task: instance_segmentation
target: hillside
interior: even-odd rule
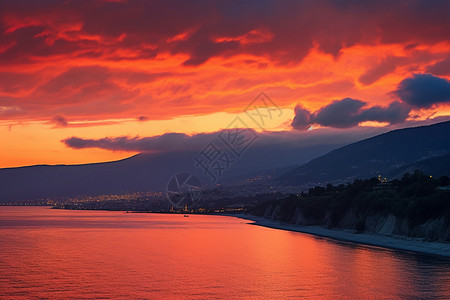
[[[418,161],[412,164],[395,169],[386,175],[390,178],[397,178],[401,177],[405,173],[411,173],[416,170],[421,170],[425,173],[429,174],[433,174],[435,176],[441,176],[443,175],[450,176],[450,153],[445,155],[439,156],[423,160]]]
[[[409,169],[424,169],[435,176],[448,174],[449,170],[444,166],[443,161],[448,165],[450,149],[450,121],[437,124],[396,130],[341,147],[315,159],[283,175],[279,179],[281,183],[298,185],[311,184],[323,184],[329,182],[340,182],[351,181],[357,178],[366,178],[375,177],[381,174],[383,177],[392,176],[400,176]]]
[[[195,174],[202,182],[202,186],[214,184],[209,177],[204,176],[201,169],[195,167],[193,158],[198,152],[180,150],[179,152],[171,152],[156,154],[139,154],[123,160],[111,162],[76,165],[41,165],[13,168],[0,169],[0,203],[8,203],[25,200],[32,200],[40,198],[51,198],[55,200],[67,197],[89,195],[117,194],[153,191],[159,192],[164,191],[170,178],[179,172],[189,172]],[[275,145],[260,145],[256,144],[246,152],[242,159],[231,164],[229,170],[225,172],[218,182],[237,182],[257,176],[262,177],[272,174],[280,175],[289,170],[285,167],[307,162],[319,153],[325,153],[339,146],[335,144],[317,145],[299,148],[303,146],[279,147]]]
[[[333,186],[329,184],[325,187],[318,186],[300,195],[292,195],[284,199],[265,202],[251,209],[251,214],[274,220],[297,225],[317,225],[329,228],[337,228],[354,230],[358,232],[367,232],[391,235],[413,236],[433,240],[450,241],[450,202],[449,177],[432,178],[418,170],[412,174],[406,173],[402,178],[387,182],[381,182],[376,178],[362,180],[358,179],[346,185]]]

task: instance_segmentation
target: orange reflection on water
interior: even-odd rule
[[[244,220],[232,217],[192,215],[188,218],[178,215],[142,214],[127,214],[119,212],[53,210],[36,207],[1,207],[0,212],[0,297],[96,298],[207,299],[214,298],[231,299],[266,299],[296,297],[319,298],[446,298],[450,297],[450,262],[423,256],[344,243],[297,233],[250,225]]]

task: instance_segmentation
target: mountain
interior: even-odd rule
[[[402,173],[417,168],[436,175],[444,175],[449,173],[450,134],[450,122],[443,122],[432,125],[395,130],[342,147],[317,158],[279,177],[281,183],[291,185],[307,185],[324,184],[330,182],[340,182],[351,181],[357,178],[367,178],[380,175],[384,177],[393,176],[401,176]]]
[[[181,170],[185,167],[188,157],[181,157],[175,154],[167,155],[144,155],[140,154],[123,160],[111,162],[77,165],[41,165],[4,169],[0,169],[0,180],[1,184],[0,199],[4,202],[20,200],[31,200],[39,198],[50,198],[67,197],[83,195],[90,195],[111,194],[141,191],[160,190],[172,174],[168,167],[175,157],[180,158],[177,165]]]
[[[88,195],[118,194],[150,191],[161,192],[165,190],[170,178],[179,172],[189,172],[194,174],[200,179],[202,186],[216,184],[204,175],[203,171],[195,166],[193,158],[198,152],[180,150],[179,152],[174,152],[155,154],[139,154],[123,160],[113,162],[75,165],[41,165],[0,169],[0,203],[10,203],[25,200],[32,200],[40,198],[51,198],[56,200],[59,198]],[[219,183],[240,181],[257,176],[265,176],[270,173],[278,176],[286,171],[285,166],[299,165],[315,157],[318,153],[323,154],[341,145],[335,143],[326,145],[300,146],[259,145],[255,143],[240,159],[235,159],[219,179]]]
[[[416,170],[420,170],[427,174],[433,174],[436,176],[441,176],[443,175],[450,176],[450,153],[445,155],[439,156],[419,161],[409,165],[395,169],[386,175],[390,178],[397,178],[401,177],[404,173],[412,173]]]
[[[279,178],[282,184],[295,185],[321,184],[336,181],[344,182],[359,178],[364,178],[381,175],[392,178],[408,170],[421,169],[430,174],[437,175],[449,170],[450,150],[450,121],[433,125],[397,130],[363,140],[329,152],[343,145],[347,141],[343,135],[340,142],[327,139],[322,143],[309,144],[301,142],[288,144],[282,143],[255,144],[240,158],[233,161],[217,182],[231,184],[254,178]],[[111,162],[77,165],[42,165],[0,169],[0,203],[10,203],[25,200],[32,200],[40,198],[50,198],[54,199],[77,196],[90,195],[117,194],[154,191],[163,192],[172,176],[179,172],[189,172],[195,174],[200,180],[203,187],[216,185],[194,163],[193,157],[198,155],[197,151],[185,151],[154,154],[139,154],[123,160]]]

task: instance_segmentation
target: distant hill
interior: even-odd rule
[[[304,145],[300,142],[289,146],[277,144],[256,144],[244,154],[243,158],[233,163],[219,182],[233,183],[254,177],[267,175],[271,177],[283,175],[278,178],[282,184],[314,185],[337,181],[352,181],[356,178],[366,178],[381,174],[389,178],[400,175],[409,170],[421,169],[429,174],[438,175],[447,174],[450,157],[450,121],[427,126],[397,130],[368,139],[357,142],[330,152],[343,144],[332,143]],[[178,172],[190,172],[196,174],[202,182],[203,186],[213,183],[194,165],[193,158],[198,152],[181,151],[157,154],[139,154],[123,160],[113,162],[75,165],[42,165],[0,169],[0,203],[8,203],[23,200],[33,200],[39,198],[50,198],[54,199],[74,196],[112,194],[153,191],[164,191],[170,178]],[[301,167],[293,167],[309,162]]]
[[[421,169],[428,174],[443,175],[449,174],[450,146],[450,121],[432,125],[395,130],[336,149],[278,177],[283,184],[290,184],[303,185],[324,184],[329,182],[350,181],[357,178],[367,178],[380,175],[384,177],[400,177],[404,172],[416,169]]]
[[[182,157],[172,154],[170,155],[138,155],[122,160],[113,162],[75,165],[41,165],[4,169],[0,169],[0,202],[6,202],[42,198],[53,198],[86,195],[93,195],[123,193],[141,191],[161,190],[174,171],[173,168],[168,168],[175,157],[179,158],[177,166],[182,170],[191,162],[190,157]]]
[[[397,178],[401,177],[404,173],[412,173],[416,170],[421,170],[427,174],[434,174],[434,176],[441,176],[443,175],[450,176],[450,153],[445,155],[431,158],[424,160],[418,161],[414,163],[394,170],[388,173],[387,176],[390,178]]]
[[[214,184],[209,177],[204,176],[201,169],[195,167],[193,157],[199,153],[179,150],[181,151],[157,154],[139,154],[123,160],[111,162],[75,165],[41,165],[0,169],[0,203],[9,203],[24,200],[32,200],[40,198],[49,198],[56,199],[66,197],[89,195],[116,194],[153,191],[164,191],[170,178],[178,172],[188,172],[196,174],[202,182],[202,186],[209,184]],[[319,153],[325,153],[339,146],[335,144],[318,145],[300,148],[296,147],[280,147],[276,145],[264,145],[260,146],[256,144],[245,153],[242,159],[231,164],[229,170],[223,174],[219,182],[234,182],[265,174],[284,174],[286,166],[304,163],[314,157]],[[277,171],[279,167],[283,172]]]

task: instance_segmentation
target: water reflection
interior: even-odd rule
[[[231,217],[209,216],[193,216],[184,219],[182,215],[126,214],[118,212],[53,210],[39,207],[1,207],[0,215],[0,295],[7,297],[24,296],[58,298],[193,298],[281,298],[294,297],[327,298],[343,297],[354,298],[450,298],[450,261],[422,255],[338,242],[304,234],[248,225],[247,221]]]

